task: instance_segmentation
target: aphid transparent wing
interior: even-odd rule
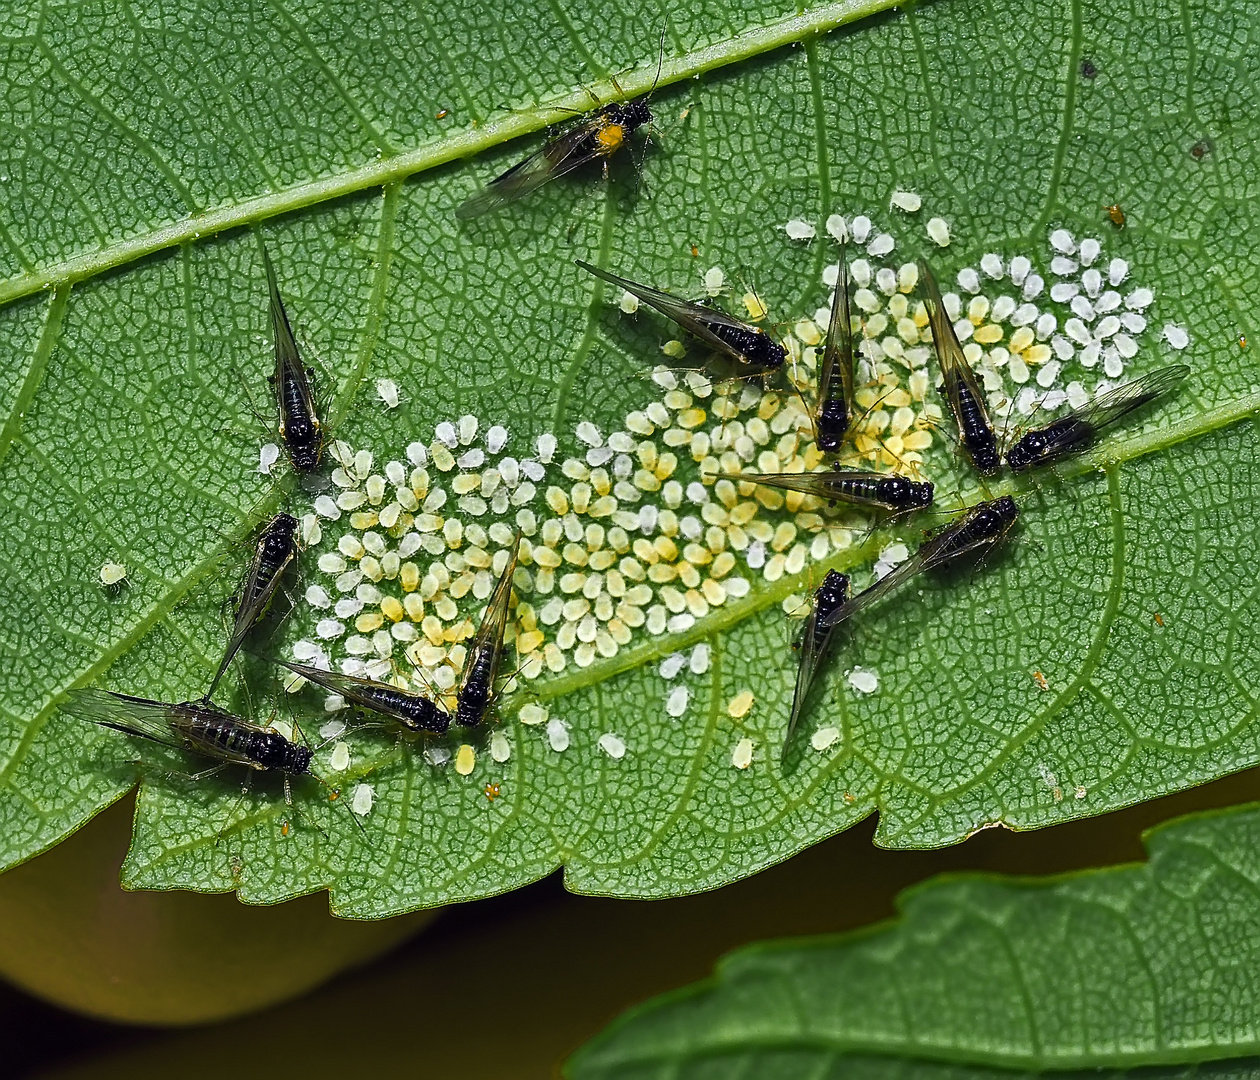
[[[944,305],[937,283],[926,263],[919,262],[919,271],[927,292],[926,306],[932,335],[941,368],[944,391],[953,414],[961,427],[967,410],[960,398],[960,386],[968,389],[986,426],[992,427],[978,380],[966,358]]]
[[[1060,419],[1059,424],[1071,418],[1087,424],[1096,431],[1116,422],[1129,413],[1174,390],[1191,372],[1187,365],[1174,365],[1159,369],[1098,396]]]
[[[842,426],[846,429],[853,415],[854,375],[854,353],[851,314],[848,292],[848,277],[845,245],[841,243],[837,279],[824,350],[819,370],[818,407],[814,416],[816,439],[821,445],[826,436],[820,421],[823,407],[832,397],[832,378],[838,378],[843,410]]]
[[[629,280],[594,266],[582,260],[574,260],[577,265],[592,274],[631,293],[674,321],[684,329],[703,341],[713,349],[749,369],[760,369],[765,366],[758,364],[713,331],[712,326],[724,327],[752,337],[764,336],[765,332],[759,328],[736,319],[720,311]],[[767,371],[774,369],[766,366]]]
[[[1018,509],[1009,495],[996,500],[975,504],[964,516],[923,543],[910,558],[896,566],[885,576],[820,620],[822,626],[833,627],[881,598],[917,574],[953,561],[984,548],[992,547],[1004,537],[1018,516]]]
[[[607,150],[593,137],[608,123],[602,110],[548,142],[536,152],[501,174],[462,203],[455,211],[456,219],[467,220],[500,208],[525,196],[544,184],[606,154]]]
[[[281,512],[268,521],[258,534],[249,570],[237,593],[232,636],[218,670],[204,698],[209,698],[223,673],[240,647],[247,632],[260,619],[270,603],[286,569],[296,556],[298,522],[292,515]]]
[[[287,315],[279,289],[276,275],[267,250],[263,246],[262,251],[270,298],[270,312],[276,364],[275,375],[277,387],[281,387],[290,379],[299,388],[310,416],[317,416],[317,405]]]
[[[164,703],[93,688],[78,688],[69,691],[65,710],[82,719],[183,752],[194,751],[214,759],[255,768],[257,764],[247,757],[206,742],[192,731],[190,722],[198,716],[229,716],[220,710],[195,703]],[[259,733],[267,730],[236,717],[230,718],[243,729]]]
[[[468,649],[463,671],[465,678],[484,664],[483,656],[489,658],[486,683],[491,692],[497,679],[503,652],[503,643],[519,549],[519,535],[514,544],[512,554],[487,603],[485,613]]]

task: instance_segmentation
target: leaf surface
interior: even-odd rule
[[[656,80],[660,16],[623,7],[583,24],[561,9],[513,13],[474,50],[476,12],[381,8],[362,32],[357,7],[268,8],[262,24],[217,6],[169,16],[107,4],[73,9],[55,26],[21,10],[9,16],[10,197],[0,231],[7,264],[0,454],[0,544],[12,569],[4,591],[0,739],[0,859],[9,866],[50,845],[135,782],[134,749],[55,711],[62,690],[91,682],[158,698],[196,697],[217,665],[224,635],[221,608],[244,559],[251,525],[281,502],[302,513],[310,496],[256,474],[270,356],[258,239],[242,226],[261,221],[293,321],[329,392],[337,436],[384,463],[462,414],[507,426],[517,457],[553,431],[562,457],[585,453],[574,429],[589,420],[607,435],[660,394],[641,374],[671,330],[652,316],[629,318],[571,263],[575,255],[691,296],[708,266],[725,267],[736,305],[744,283],[791,320],[825,305],[826,215],[866,212],[899,238],[894,263],[931,251],[944,281],[988,252],[1033,254],[1045,275],[1052,227],[1099,237],[1156,296],[1134,373],[1189,356],[1196,369],[1187,392],[1113,436],[1092,460],[1028,487],[1018,542],[973,575],[922,582],[845,632],[815,709],[844,736],[785,778],[775,762],[796,672],[781,606],[831,566],[862,567],[889,536],[881,534],[773,582],[740,566],[754,587],[676,634],[638,634],[614,656],[532,680],[502,710],[511,758],[493,763],[483,739],[468,778],[382,736],[358,736],[344,784],[371,783],[376,803],[361,833],[316,784],[299,784],[292,812],[265,778],[243,796],[233,782],[191,787],[148,763],[125,880],[130,887],[233,890],[258,903],[329,887],[336,912],[364,918],[500,892],[565,866],[573,889],[653,897],[713,887],[766,866],[878,809],[885,845],[945,845],[988,823],[1030,828],[1131,803],[1254,764],[1256,454],[1254,334],[1259,225],[1252,172],[1256,26],[1245,10],[1185,24],[1178,8],[1158,2],[1141,18],[1123,8],[954,1],[810,36],[867,9],[837,5],[748,25],[748,11],[695,10],[668,28],[662,82],[764,52],[737,67],[655,92],[659,132],[641,168],[556,182],[501,214],[458,228],[451,212],[463,197],[539,144],[497,145],[558,115],[537,101],[583,108],[611,74],[629,94]],[[927,463],[946,506],[971,501],[979,492],[939,438]],[[711,647],[708,671],[663,682],[656,661],[702,642]],[[536,697],[567,727],[569,749],[517,721],[517,707]],[[299,605],[267,647],[313,637],[319,613]],[[103,560],[125,561],[131,586],[111,597],[95,581]],[[879,673],[879,692],[861,697],[843,677],[858,663]],[[819,241],[791,244],[782,225],[797,216],[819,224]],[[314,563],[338,538],[330,524],[294,591],[325,579]],[[943,252],[926,241],[927,216],[949,220],[955,241]],[[1192,348],[1177,354],[1158,338],[1164,320],[1186,327]],[[371,389],[381,376],[398,381],[403,404],[387,412]],[[923,193],[918,216],[885,209],[897,188]],[[266,667],[252,664],[254,708],[270,708]],[[43,78],[58,108],[36,114],[28,88]],[[686,683],[690,701],[679,719],[665,709],[671,688]],[[1119,199],[1130,226],[1113,233],[1100,208]],[[756,745],[747,771],[730,764],[742,738]],[[604,733],[627,744],[620,760],[597,748]],[[756,705],[737,719],[727,705],[746,690]],[[555,467],[531,504],[542,519]],[[913,521],[893,530],[913,547],[922,533]],[[433,167],[483,147],[467,164]],[[699,476],[683,454],[681,481]]]
[[[853,934],[751,946],[725,958],[712,980],[648,1003],[616,1023],[571,1060],[567,1075],[583,1080],[724,1075],[940,1075],[1099,1068],[1130,1069],[1198,1063],[1213,1072],[1255,1067],[1226,1060],[1254,1054],[1259,1043],[1254,981],[1260,867],[1254,856],[1260,813],[1254,805],[1181,819],[1148,834],[1149,863],[1038,880],[972,875],[936,879],[902,894],[899,921]]]

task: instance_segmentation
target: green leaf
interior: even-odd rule
[[[1149,863],[1037,880],[974,875],[935,879],[901,895],[899,921],[856,933],[752,946],[727,956],[713,979],[647,1003],[616,1023],[573,1058],[566,1076],[584,1079],[806,1074],[802,1059],[811,1059],[819,1075],[829,1075],[849,1056],[877,1055],[873,1067],[858,1067],[857,1074],[917,1072],[922,1059],[941,1063],[927,1072],[984,1067],[1025,1070],[1120,1068],[1208,1062],[1254,1054],[1260,1045],[1254,969],[1260,934],[1256,919],[1260,872],[1255,856],[1260,835],[1260,808],[1253,805],[1180,819],[1147,834]],[[782,1065],[795,1057],[800,1071],[792,1073]]]
[[[0,545],[12,570],[0,602],[6,663],[0,667],[0,863],[11,865],[50,845],[134,783],[136,749],[56,712],[64,689],[94,682],[157,698],[197,697],[217,665],[224,637],[221,615],[256,521],[281,503],[305,512],[310,495],[256,475],[269,348],[258,242],[243,226],[261,221],[295,323],[331,392],[336,435],[384,463],[464,413],[507,426],[518,458],[553,431],[562,457],[586,451],[573,432],[586,419],[608,435],[661,393],[640,375],[671,330],[646,312],[631,321],[570,264],[575,255],[693,296],[707,267],[724,267],[737,297],[745,280],[789,323],[825,304],[830,242],[790,243],[783,222],[865,212],[897,236],[896,263],[930,249],[943,281],[989,252],[1031,255],[1046,276],[1051,227],[1099,237],[1156,296],[1134,373],[1186,356],[1196,365],[1189,390],[1110,439],[1093,459],[1027,490],[1018,542],[971,577],[921,583],[846,631],[803,736],[830,722],[844,737],[785,777],[776,762],[795,671],[781,607],[829,565],[863,567],[889,537],[881,533],[774,582],[738,565],[755,586],[679,633],[634,636],[615,656],[527,682],[501,710],[512,757],[493,763],[483,738],[467,778],[381,736],[357,735],[342,787],[371,783],[376,803],[361,832],[316,784],[298,784],[291,812],[276,785],[190,784],[157,771],[188,766],[147,757],[126,885],[230,890],[259,903],[329,887],[336,912],[366,918],[503,891],[564,866],[575,890],[655,897],[712,887],[756,871],[878,809],[881,844],[944,845],[990,823],[1032,827],[1111,809],[1255,764],[1252,540],[1257,500],[1254,352],[1236,341],[1256,332],[1254,289],[1260,223],[1248,165],[1258,133],[1243,106],[1255,81],[1254,14],[1232,11],[1192,25],[1162,1],[1148,12],[959,0],[813,37],[868,8],[836,4],[751,25],[749,12],[712,8],[670,25],[654,107],[661,129],[640,170],[567,177],[498,215],[457,228],[452,207],[539,143],[498,145],[555,117],[611,89],[645,91],[657,78],[660,14],[626,8],[585,25],[552,7],[512,13],[489,36],[458,11],[390,10],[363,32],[355,9],[276,9],[262,22],[216,5],[177,15],[81,9],[51,27],[25,7],[8,17],[5,86],[15,125],[0,238],[10,270],[0,321],[8,355],[0,454]],[[655,660],[705,641],[712,655],[681,719],[669,718]],[[925,463],[948,507],[974,499],[976,484],[938,438]],[[536,698],[567,724],[571,746],[560,754],[516,710]],[[279,652],[313,630],[318,614],[301,604],[259,650]],[[95,582],[106,558],[127,563],[131,586],[110,597]],[[879,693],[859,697],[843,678],[856,663],[879,672]],[[1184,324],[1193,344],[1178,355],[1158,341],[1162,322]],[[682,86],[668,83],[797,40],[801,43]],[[923,223],[940,214],[956,237],[947,252],[929,245]],[[304,586],[329,580],[314,567],[346,519],[303,559]],[[395,378],[406,400],[387,412],[372,392],[376,378]],[[269,708],[271,675],[248,662],[255,708]],[[897,187],[924,195],[919,215],[886,210]],[[616,733],[629,749],[616,761],[597,747],[601,734]],[[1101,206],[1119,200],[1130,225],[1112,232]],[[750,769],[730,765],[740,738],[757,744]],[[747,689],[757,704],[736,720],[727,703]],[[480,148],[488,152],[460,167],[432,167]],[[922,524],[903,522],[895,532],[913,546]],[[678,479],[699,477],[684,453]]]

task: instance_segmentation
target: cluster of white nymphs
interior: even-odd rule
[[[298,661],[438,694],[453,692],[487,598],[521,536],[505,667],[525,681],[610,659],[637,640],[688,632],[710,614],[750,594],[753,579],[774,583],[850,545],[865,521],[814,498],[730,478],[744,472],[804,472],[825,468],[806,405],[816,381],[838,268],[825,268],[817,310],[790,322],[784,341],[797,394],[764,389],[748,381],[715,385],[699,371],[661,365],[650,374],[654,398],[608,433],[584,418],[572,430],[573,456],[562,457],[554,434],[536,436],[522,455],[506,427],[469,415],[437,424],[430,437],[382,464],[371,450],[333,444],[335,492],[319,496],[302,520],[302,538],[323,577],[308,583],[304,600],[318,612],[313,635],[291,647]],[[985,254],[978,268],[964,268],[942,300],[998,416],[1083,403],[1089,396],[1081,381],[1094,369],[1115,380],[1146,340],[1151,290],[1128,285],[1129,267],[1120,259],[1104,260],[1100,240],[1077,240],[1060,228],[1049,236],[1048,280],[1027,255]],[[860,417],[841,464],[919,472],[944,416],[931,394],[933,349],[915,263],[895,259],[896,237],[861,213],[849,219],[833,214],[823,226],[831,237],[848,241]],[[553,752],[588,743],[616,761],[628,752],[622,735],[578,732],[538,702],[525,704],[518,719],[540,729]],[[665,717],[680,718],[690,708],[691,689],[666,674],[685,662],[677,653],[663,661]],[[462,776],[475,768],[473,747],[432,745],[426,753],[434,765],[452,760]],[[725,273],[711,266],[698,287],[711,296],[725,291]],[[940,248],[952,242],[948,223],[932,217],[925,233]],[[855,668],[848,679],[856,692],[875,693],[878,677]],[[755,702],[742,690],[727,705],[730,718],[740,722]],[[799,219],[785,229],[794,242],[812,241],[819,229]],[[918,213],[919,196],[899,191],[891,204],[900,214]],[[752,762],[754,744],[745,736],[731,756],[738,769]],[[676,365],[690,347],[671,336],[661,349]],[[701,645],[685,663],[693,673],[707,669],[708,647]],[[496,762],[508,759],[510,744],[497,731],[489,751]],[[837,741],[835,729],[824,728],[812,740],[820,751]],[[766,314],[750,293],[741,298],[751,320]],[[1185,332],[1164,328],[1169,346],[1184,347]],[[391,408],[399,395],[392,381],[381,399]],[[807,611],[808,592],[784,601]],[[639,304],[627,295],[620,308],[633,317]],[[327,696],[330,712],[345,706],[338,695]]]
[[[982,378],[992,414],[999,418],[1048,413],[1065,405],[1076,407],[1117,385],[1142,346],[1155,340],[1148,332],[1148,310],[1156,298],[1150,288],[1130,284],[1130,266],[1124,258],[1104,258],[1102,241],[1096,237],[1077,238],[1061,227],[1050,232],[1044,266],[1026,254],[985,253],[976,267],[965,267],[956,274],[957,291],[944,291],[942,299],[968,360]],[[853,304],[863,323],[859,352],[868,365],[858,378],[867,382],[877,378],[883,361],[909,366],[912,395],[922,384],[915,376],[932,354],[921,300],[906,317],[907,305],[897,294],[912,289],[918,273],[913,263],[894,264],[885,258],[897,248],[894,234],[878,229],[866,214],[847,219],[834,214],[825,222],[828,234],[865,250],[850,262],[850,277],[856,289]],[[948,247],[953,237],[944,219],[933,218],[925,225],[928,238],[938,247]],[[1170,322],[1160,333],[1167,346],[1180,351],[1190,343],[1186,330]],[[796,220],[785,227],[790,240],[812,239],[818,232],[811,223]],[[913,193],[896,192],[890,207],[915,214],[922,201]],[[823,283],[833,288],[837,269],[828,266]],[[829,308],[817,311],[813,323],[825,327]],[[1101,368],[1102,380],[1091,378]]]

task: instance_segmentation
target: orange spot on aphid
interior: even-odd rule
[[[620,124],[609,124],[600,129],[596,137],[600,153],[604,155],[612,155],[624,142],[625,130]]]

